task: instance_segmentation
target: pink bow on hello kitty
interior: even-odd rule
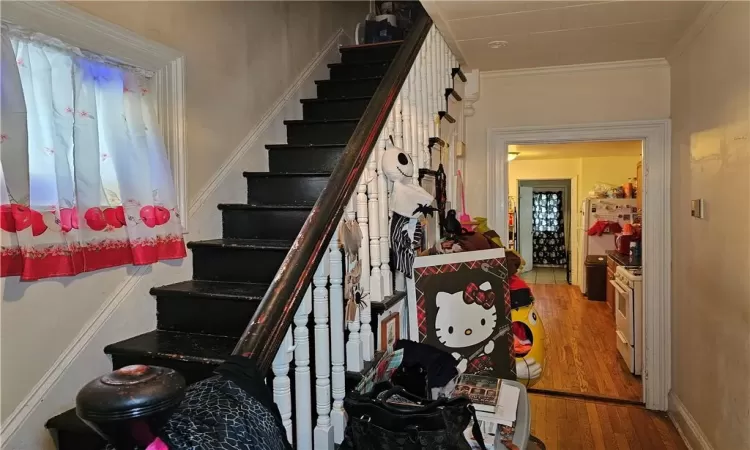
[[[463,297],[465,304],[470,304],[475,303],[482,306],[483,308],[488,310],[494,306],[496,297],[494,291],[484,291],[480,290],[476,283],[472,282],[465,287]]]

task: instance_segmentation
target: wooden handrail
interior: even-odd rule
[[[269,369],[318,266],[327,250],[334,231],[338,226],[345,207],[354,191],[396,99],[432,25],[432,19],[419,7],[419,14],[378,87],[347,144],[341,159],[333,171],[330,178],[286,256],[261,303],[232,353],[253,358],[262,374]]]

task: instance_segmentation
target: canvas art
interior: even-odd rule
[[[382,320],[380,333],[381,341],[380,348],[391,353],[396,342],[400,339],[401,333],[400,316],[400,312],[395,312]]]
[[[409,314],[411,339],[428,344],[450,353],[459,361],[458,368],[462,372],[515,380],[515,363],[510,314],[511,310],[508,274],[503,248],[478,251],[420,257],[416,258],[413,273],[413,283],[409,283]]]

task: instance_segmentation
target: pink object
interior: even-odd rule
[[[169,449],[165,443],[159,438],[158,438],[150,444],[146,449],[147,450],[169,450]]]
[[[467,214],[466,214],[465,193],[464,185],[461,172],[459,169],[457,172],[457,180],[461,190],[461,214],[458,219],[461,224],[467,224],[471,222],[471,217]]]

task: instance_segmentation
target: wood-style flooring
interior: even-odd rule
[[[549,390],[634,401],[641,401],[642,395],[641,379],[631,374],[616,349],[616,341],[614,315],[604,302],[590,301],[583,296],[577,286],[553,284],[529,284],[535,298],[537,311],[544,324],[546,335],[546,359],[542,378],[532,389],[537,390]]]
[[[640,406],[615,404],[558,397],[539,394],[530,394],[532,434],[541,440],[545,445],[547,450],[591,450],[595,449],[618,450],[636,450],[687,449],[676,429],[665,413],[649,411]]]

